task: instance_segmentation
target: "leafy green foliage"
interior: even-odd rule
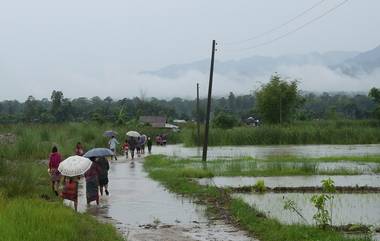
[[[256,108],[261,117],[268,123],[279,123],[288,122],[294,119],[295,114],[297,109],[301,104],[302,99],[300,94],[299,94],[297,81],[292,81],[288,83],[287,81],[283,79],[278,75],[273,75],[269,83],[262,86],[260,90],[256,92],[256,99],[257,103]]]
[[[266,190],[266,188],[264,180],[257,180],[257,181],[254,186],[255,190],[256,190],[261,193],[264,193]]]
[[[102,99],[96,96],[91,98],[82,97],[71,99],[64,98],[63,91],[54,91],[49,99],[45,98],[39,100],[30,95],[25,102],[21,103],[15,100],[11,100],[0,101],[0,123],[34,122],[43,123],[49,123],[67,121],[91,121],[95,113],[103,122],[110,122],[119,123],[135,119],[142,115],[164,115],[170,120],[174,119],[197,120],[196,105],[196,101],[179,98],[177,97],[170,100],[162,100],[155,98],[139,98],[114,100],[109,97]],[[376,103],[370,99],[372,97],[362,94],[353,95],[344,93],[338,94],[331,94],[327,93],[319,94],[308,93],[303,95],[304,103],[292,118],[300,120],[327,119],[331,117],[338,118],[360,119],[371,118],[373,113],[376,108]],[[213,98],[212,103],[212,113],[224,112],[229,113],[239,120],[245,120],[251,116],[258,117],[258,113],[254,109],[256,105],[256,99],[254,95],[247,95],[235,96],[231,91],[227,97]],[[204,123],[205,115],[206,99],[200,99],[200,121]]]
[[[317,225],[325,229],[328,225],[332,226],[332,215],[333,203],[334,195],[331,194],[336,192],[334,184],[334,181],[330,178],[323,180],[322,181],[323,194],[313,195],[311,199],[311,200],[314,206],[317,210],[315,214],[313,215],[313,219],[316,221]],[[330,203],[330,213],[328,210],[327,204],[328,200]]]
[[[219,112],[215,117],[213,120],[213,126],[219,128],[228,129],[232,128],[238,124],[238,122],[234,116],[228,113],[223,112]]]
[[[373,101],[377,103],[377,106],[373,113],[376,118],[380,120],[380,89],[374,88],[372,88],[369,93],[369,97],[371,97]]]
[[[295,201],[287,198],[285,198],[284,203],[284,207],[283,205],[284,210],[288,210],[294,212],[300,217],[301,217],[303,221],[307,224],[308,223],[306,219],[302,214],[301,212],[302,210],[296,205]]]

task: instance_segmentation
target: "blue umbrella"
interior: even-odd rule
[[[103,135],[107,137],[109,137],[116,136],[118,133],[116,131],[110,130],[108,130],[104,132]]]
[[[98,157],[113,156],[114,154],[110,149],[106,148],[93,148],[84,154],[84,157],[89,158],[94,157]]]

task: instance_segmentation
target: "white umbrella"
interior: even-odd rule
[[[62,161],[59,165],[58,170],[62,175],[71,177],[76,176],[82,175],[83,174],[91,167],[92,163],[93,162],[89,159],[81,156],[72,156]]]
[[[140,137],[140,134],[136,131],[129,131],[125,134],[128,136],[133,137]]]

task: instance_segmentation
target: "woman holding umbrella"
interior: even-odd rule
[[[74,202],[74,207],[77,212],[78,200],[78,184],[79,176],[82,175],[88,171],[92,164],[92,162],[87,158],[75,155],[77,156],[72,156],[66,159],[59,164],[58,169],[63,176],[64,186],[61,196],[63,198]]]
[[[98,192],[98,186],[100,186],[100,192],[102,196],[104,187],[106,195],[109,195],[108,186],[109,179],[108,178],[109,163],[106,157],[114,155],[110,149],[104,148],[94,148],[85,153],[84,157],[90,158],[93,163],[90,169],[85,173],[86,181],[86,187],[88,187],[87,192],[88,203],[95,200],[96,200],[98,204],[99,197]]]
[[[138,132],[134,131],[128,131],[126,134],[127,138],[128,136],[128,141],[129,149],[131,154],[131,158],[133,161],[134,157],[134,151],[136,147],[137,149],[138,144],[138,140],[137,140],[140,136],[140,134]]]
[[[89,157],[92,162],[91,166],[88,171],[85,172],[84,177],[85,175],[86,185],[86,192],[87,204],[89,204],[93,201],[96,201],[96,204],[99,205],[99,175],[101,170],[100,169],[99,165],[95,162],[96,158],[94,157]]]

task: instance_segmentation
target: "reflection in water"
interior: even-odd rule
[[[316,211],[310,200],[313,194],[307,193],[288,193],[284,194],[280,193],[269,193],[265,194],[234,194],[235,197],[240,197],[246,202],[269,216],[277,219],[284,223],[303,223],[303,221],[296,213],[283,209],[285,199],[290,199],[295,201],[297,207],[301,209],[301,214],[305,217],[309,224],[314,224],[313,216]],[[376,194],[336,194],[333,203],[333,225],[359,224],[372,225],[379,227],[380,225],[380,195]]]
[[[251,186],[255,185],[258,180],[264,180],[265,186],[273,188],[274,187],[300,187],[321,186],[321,181],[325,179],[330,178],[335,182],[335,186],[363,186],[380,187],[380,175],[367,175],[345,176],[332,176],[317,175],[313,176],[285,176],[263,177],[225,177],[203,178],[198,180],[201,185],[215,185],[219,187],[232,187],[247,186]]]
[[[380,144],[372,144],[370,145],[287,145],[265,146],[230,146],[208,147],[208,159],[214,159],[222,157],[234,158],[251,156],[249,157],[261,158],[271,156],[287,155],[288,156],[306,156],[313,157],[336,156],[358,156],[380,154]],[[197,147],[187,148],[180,144],[176,145],[171,145],[154,147],[153,154],[162,154],[171,156],[186,157],[201,157],[202,153],[201,148]]]

